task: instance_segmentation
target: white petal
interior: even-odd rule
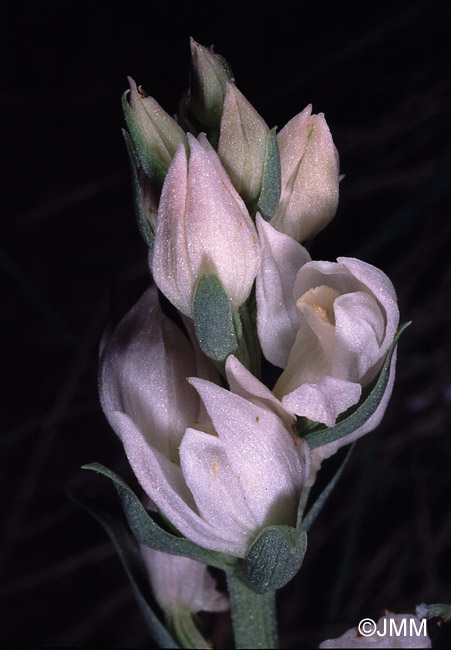
[[[223,106],[218,147],[218,154],[236,189],[248,204],[258,199],[260,193],[266,152],[266,143],[269,133],[269,129],[264,120],[250,103],[238,89],[233,82],[228,82]]]
[[[195,281],[188,257],[188,244],[185,233],[186,227],[186,204],[188,188],[188,164],[185,146],[180,144],[170,166],[164,182],[159,205],[152,265],[152,271],[155,281],[162,292],[182,313],[190,315],[191,311],[192,295],[195,285]]]
[[[236,310],[247,299],[260,264],[260,249],[257,234],[253,223],[242,200],[225,174],[217,172],[218,157],[215,151],[204,148],[195,138],[188,134],[190,149],[188,191],[186,207],[186,233],[190,266],[196,277],[204,273],[215,272],[220,278],[231,301],[232,309]]]
[[[255,404],[269,409],[281,418],[288,430],[295,425],[296,419],[293,413],[283,408],[281,403],[267,387],[261,382],[233,355],[229,355],[226,362],[226,375],[232,392],[239,395]]]
[[[199,400],[195,392],[185,380],[196,370],[194,355],[189,342],[176,325],[161,313],[156,287],[151,287],[140,299],[113,332],[103,352],[100,366],[99,383],[100,397],[103,409],[110,422],[113,410],[127,413],[146,437],[149,443],[173,460],[179,458],[177,449],[185,429],[198,417]]]
[[[310,105],[286,125],[278,136],[281,163],[282,181],[282,190],[280,203],[271,222],[276,229],[288,234],[298,241],[304,241],[312,237],[326,226],[335,214],[338,202],[339,184],[338,175],[339,169],[338,154],[323,114],[312,115]]]
[[[277,231],[257,213],[257,225],[262,248],[262,261],[256,284],[257,306],[257,321],[258,333],[263,353],[270,362],[279,367],[285,367],[299,327],[299,322],[293,292],[294,281],[299,270],[303,265],[310,261],[310,256],[304,247],[287,235]]]
[[[280,152],[281,164],[282,186],[282,195],[284,194],[286,186],[295,173],[301,159],[304,154],[308,139],[308,126],[310,121],[312,109],[312,105],[308,104],[305,109],[291,119],[281,130],[277,136],[277,140]]]
[[[385,327],[384,318],[380,306],[371,294],[360,291],[349,294],[345,294],[337,298],[334,303],[334,310],[336,323],[335,328],[335,340],[333,370],[333,375],[351,381],[360,381],[371,367],[378,362],[381,357],[381,344],[383,340]]]
[[[380,423],[384,415],[390,399],[393,389],[395,377],[396,365],[397,351],[396,348],[391,359],[390,372],[388,383],[381,401],[373,415],[369,418],[365,424],[346,436],[336,441],[330,443],[318,448],[322,455],[323,459],[327,458],[336,453],[342,447],[360,438],[367,433],[375,429]]]
[[[216,584],[206,565],[186,557],[172,555],[141,545],[140,549],[148,571],[154,595],[161,608],[168,611],[178,612],[182,609],[194,613],[201,611],[223,611],[228,609],[228,599],[216,589]]]
[[[360,281],[366,291],[370,290],[382,307],[385,312],[385,337],[381,344],[381,356],[385,355],[395,336],[399,323],[399,311],[397,300],[396,292],[392,283],[388,277],[378,268],[354,258],[350,258],[340,257],[337,261],[349,270],[352,275]]]
[[[243,398],[204,380],[193,378],[189,380],[199,392],[226,452],[232,468],[239,478],[249,509],[261,527],[272,524],[294,524],[299,496],[309,471],[310,458],[307,446],[300,440],[290,435],[279,418],[269,411],[249,402]]]
[[[233,554],[243,556],[253,537],[253,532],[257,527],[257,523],[247,507],[240,480],[233,471],[222,442],[214,435],[193,429],[188,428],[183,439],[180,450],[181,466],[185,480],[192,493],[202,519],[220,533],[226,534],[227,538],[235,540]]]
[[[308,310],[303,322],[300,327],[289,357],[286,369],[280,376],[273,389],[275,396],[282,400],[283,396],[293,391],[304,383],[317,383],[323,376],[331,374],[333,357],[334,335],[334,327],[330,324],[322,322],[314,323],[317,331],[313,330],[308,321],[309,316],[316,321],[315,314],[309,314],[312,310]]]
[[[298,415],[306,417],[313,421],[323,423],[329,427],[334,426],[337,416],[358,402],[361,394],[361,385],[329,376],[324,376],[315,384],[304,384],[282,398],[282,405]]]
[[[344,265],[332,262],[324,261],[312,261],[302,267],[297,275],[294,285],[294,295],[296,301],[308,291],[313,288],[319,287],[323,285],[335,290],[340,294],[351,293],[351,292],[365,290],[365,286],[356,278],[352,275]]]
[[[214,529],[199,516],[195,503],[190,492],[185,483],[180,467],[171,462],[162,454],[150,446],[132,420],[123,413],[114,413],[112,419],[112,426],[121,438],[127,457],[134,473],[140,484],[149,497],[179,531],[189,539],[202,546],[209,549],[227,553],[233,553],[237,544],[219,530]]]

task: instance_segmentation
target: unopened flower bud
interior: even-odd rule
[[[166,177],[160,200],[152,270],[156,284],[170,301],[185,315],[192,316],[193,295],[199,278],[204,275],[212,274],[218,277],[230,301],[232,311],[237,311],[239,307],[248,297],[260,264],[260,250],[256,230],[244,204],[221,165],[216,153],[203,135],[197,140],[189,133],[190,154],[188,159],[184,146],[180,145]]]
[[[229,605],[227,597],[216,589],[216,584],[206,565],[185,557],[172,555],[141,545],[141,553],[146,565],[155,598],[162,609],[169,614],[176,614],[181,611],[194,614],[200,611],[208,611],[215,612],[228,610]]]
[[[217,141],[223,108],[227,82],[233,77],[233,73],[224,58],[214,53],[213,46],[207,48],[201,45],[191,38],[190,43],[191,55],[190,78],[190,87],[182,99],[180,109],[180,120],[191,131],[196,134],[202,131],[206,131],[210,138]]]
[[[133,79],[129,77],[130,90],[124,93],[122,102],[125,118],[133,146],[142,168],[148,177],[157,185],[161,186],[176,150],[181,141],[186,144],[186,136],[183,130],[171,116],[165,112],[155,99],[147,95],[137,86]],[[128,92],[130,94],[129,101],[126,100]]]
[[[232,82],[228,82],[227,86],[221,123],[218,153],[223,164],[235,187],[247,205],[251,213],[255,212],[262,189],[270,130],[266,123],[256,110]]]
[[[338,205],[339,185],[339,159],[331,134],[323,114],[311,115],[312,106],[308,105],[304,110],[287,123],[277,136],[280,154],[282,189],[280,203],[270,224],[279,231],[289,235],[298,241],[308,240],[322,230],[334,217]]]

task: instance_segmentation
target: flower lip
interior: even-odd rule
[[[297,307],[301,312],[305,309],[312,309],[315,313],[317,317],[327,324],[335,325],[334,300],[340,296],[339,292],[325,285],[323,285],[310,289],[301,296],[296,302]]]

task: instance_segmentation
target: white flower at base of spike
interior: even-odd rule
[[[260,251],[256,230],[244,203],[236,191],[222,166],[216,153],[203,135],[197,140],[188,133],[190,148],[189,161],[183,144],[179,146],[165,180],[159,206],[152,266],[153,276],[159,288],[178,309],[187,316],[192,316],[193,296],[198,279],[203,275],[214,274],[219,278],[230,300],[232,311],[236,311],[249,295],[260,264]]]
[[[255,403],[214,383],[202,369],[205,359],[197,348],[193,349],[180,330],[162,314],[155,289],[149,290],[118,326],[103,351],[100,376],[100,392],[102,405],[111,425],[121,439],[133,471],[147,495],[181,533],[203,547],[243,558],[259,531],[270,525],[295,525],[299,499],[310,470],[310,454],[307,444],[295,436],[282,420],[263,404]],[[209,420],[201,420],[203,406]]]
[[[418,617],[411,614],[395,614],[387,612],[375,623],[370,619],[363,619],[360,624],[361,630],[357,627],[351,628],[338,638],[326,640],[320,644],[319,648],[349,649],[394,648],[432,648],[431,641],[427,633],[426,620],[421,621]]]
[[[301,242],[310,239],[324,228],[333,218],[337,209],[339,194],[339,157],[323,114],[312,115],[312,106],[308,105],[304,110],[289,121],[277,136],[280,157],[282,189],[279,205],[270,223],[275,228]]]
[[[193,614],[202,611],[215,612],[224,611],[229,608],[228,598],[216,589],[216,584],[206,565],[185,557],[172,555],[141,545],[141,553],[146,565],[155,598],[162,609],[170,614],[176,614],[180,612],[187,612]]]

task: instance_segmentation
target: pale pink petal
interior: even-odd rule
[[[294,344],[291,350],[286,369],[281,374],[273,389],[275,396],[281,400],[283,396],[293,391],[304,383],[317,383],[323,376],[331,374],[333,356],[334,334],[334,327],[330,324],[319,322],[314,324],[316,328],[316,332],[311,328],[308,320],[311,314],[307,313],[305,320],[300,327]],[[317,318],[312,314],[312,320]]]
[[[218,154],[235,187],[242,197],[249,203],[258,199],[261,188],[266,150],[266,143],[269,133],[269,129],[264,120],[250,103],[238,89],[233,82],[228,82],[223,107],[218,148]]]
[[[181,533],[194,542],[208,549],[233,554],[236,547],[236,541],[227,535],[227,531],[213,528],[199,516],[195,503],[183,477],[182,471],[179,466],[173,463],[157,450],[150,446],[132,420],[125,414],[116,412],[112,414],[111,423],[116,432],[120,437],[130,464],[135,475],[143,489],[155,504]]]
[[[280,419],[270,411],[249,402],[238,395],[203,380],[191,378],[190,382],[198,390],[225,450],[234,472],[239,478],[249,509],[261,527],[271,524],[289,524],[293,525],[299,496],[308,474],[310,465],[309,449],[298,439],[290,435]]]
[[[362,286],[373,294],[385,312],[385,337],[381,344],[381,356],[385,355],[395,336],[399,325],[399,310],[397,300],[396,292],[391,281],[381,270],[374,266],[354,258],[339,257],[337,261],[349,270],[350,273],[361,282]]]
[[[385,327],[384,318],[380,307],[373,296],[368,293],[360,291],[339,296],[334,302],[335,324],[335,339],[333,369],[333,375],[351,381],[360,381],[371,367],[378,362],[381,357],[381,344],[383,340]]]
[[[360,438],[367,433],[375,429],[380,423],[384,415],[390,399],[393,389],[395,377],[396,365],[397,351],[395,348],[390,365],[390,371],[388,383],[381,401],[376,410],[370,417],[367,422],[351,433],[338,440],[325,445],[317,449],[321,452],[323,459],[329,457],[337,452],[342,447]]]
[[[185,233],[186,227],[186,206],[188,187],[188,164],[185,146],[182,142],[178,148],[167,173],[161,195],[159,205],[152,264],[152,272],[156,283],[165,296],[183,313],[187,314],[191,313],[192,294],[194,287],[193,273],[188,259],[189,251]]]
[[[183,610],[193,613],[201,611],[226,611],[229,606],[227,597],[216,589],[216,584],[206,565],[186,557],[172,555],[141,545],[140,550],[148,571],[154,596],[163,610],[177,612]]]
[[[300,416],[304,416],[313,421],[322,423],[329,427],[334,426],[337,416],[358,402],[361,394],[361,388],[360,384],[347,381],[324,375],[316,384],[303,384],[282,398],[282,405]]]
[[[287,428],[290,429],[295,423],[296,419],[293,413],[288,411],[283,408],[281,403],[267,387],[261,382],[233,355],[229,355],[226,362],[226,374],[232,392],[248,400],[255,404],[269,409],[281,418]]]
[[[296,301],[308,291],[313,288],[319,287],[324,285],[335,290],[340,294],[350,293],[356,291],[365,290],[365,286],[356,278],[350,273],[344,265],[326,261],[312,261],[302,267],[297,274],[294,286],[294,295]]]
[[[276,229],[289,235],[298,241],[304,241],[311,238],[326,226],[334,216],[338,204],[339,184],[339,165],[338,154],[323,114],[311,115],[311,106],[309,105],[283,128],[278,137],[281,165],[282,191],[279,205],[271,222]]]
[[[110,421],[112,411],[120,411],[132,418],[150,444],[175,461],[178,457],[178,447],[184,431],[197,417],[199,409],[199,398],[185,380],[196,370],[194,355],[189,342],[176,325],[161,313],[156,287],[151,287],[140,299],[113,332],[103,352],[100,366],[99,383],[100,400],[104,411]]]
[[[209,524],[212,528],[234,540],[233,554],[243,556],[251,541],[258,524],[248,508],[243,491],[241,481],[232,468],[222,441],[214,435],[197,430],[188,428],[183,439],[180,450],[181,465],[185,481],[192,493],[198,510],[203,520]]]
[[[206,273],[216,273],[222,282],[226,292],[231,301],[232,309],[236,310],[247,299],[260,264],[260,248],[255,227],[242,200],[227,177],[217,171],[218,158],[215,151],[204,148],[195,138],[188,134],[190,149],[188,189],[186,207],[186,235],[189,242],[188,253],[190,266],[196,276]]]
[[[303,265],[310,261],[310,256],[304,247],[287,235],[277,231],[257,213],[257,225],[262,248],[262,259],[261,266],[256,283],[257,307],[257,321],[258,333],[263,353],[270,362],[279,367],[285,367],[299,327],[299,321],[293,294],[294,281],[299,270]]]

